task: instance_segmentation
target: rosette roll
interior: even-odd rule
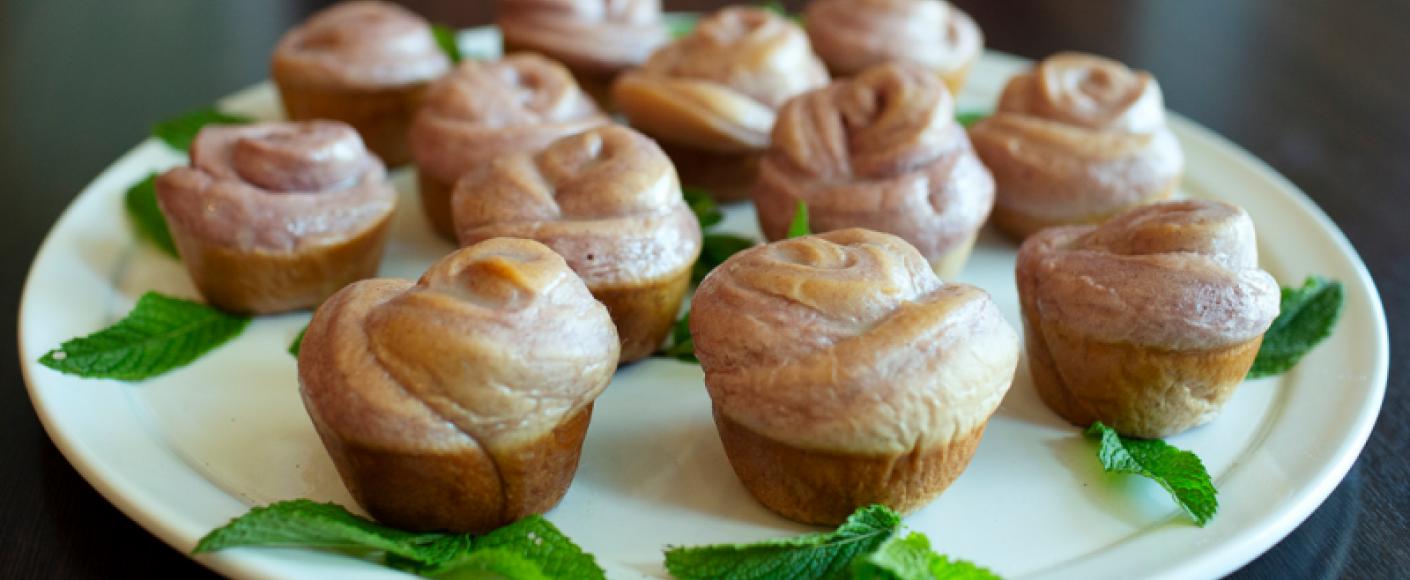
[[[608,105],[611,81],[621,72],[641,65],[658,48],[670,42],[671,36],[661,17],[660,0],[498,0],[498,26],[503,35],[505,54],[523,51],[537,52],[564,64],[573,74],[581,86],[604,106]]]
[[[1129,437],[1164,438],[1212,420],[1247,374],[1260,347],[1262,336],[1279,313],[1280,289],[1270,274],[1258,268],[1255,232],[1249,216],[1237,206],[1214,201],[1180,201],[1145,205],[1114,217],[1099,226],[1078,226],[1046,229],[1028,238],[1020,249],[1016,273],[1025,326],[1028,359],[1035,384],[1045,403],[1074,424],[1086,426],[1098,420]]]
[[[300,390],[310,417],[353,498],[373,517],[395,528],[482,533],[552,508],[563,497],[574,475],[594,401],[610,381],[618,358],[618,341],[608,314],[558,255],[538,242],[502,238],[459,250],[438,262],[418,280],[377,279],[356,283],[336,294],[319,309],[306,331],[299,355]]]
[[[1132,71],[1120,63],[1090,55],[1063,53],[1046,59],[1030,72],[1012,79],[1004,91],[995,114],[976,124],[969,132],[976,149],[986,165],[993,171],[998,186],[995,213],[996,223],[1009,234],[1021,239],[1047,226],[1093,224],[1136,205],[1168,198],[1178,185],[1184,162],[1178,142],[1166,126],[1164,104],[1158,84],[1148,73]]]
[[[394,4],[368,0],[339,3],[315,14],[300,26],[288,32],[276,46],[272,59],[272,78],[279,89],[287,115],[292,120],[332,119],[350,123],[361,135],[370,149],[394,167],[412,159],[407,142],[408,127],[429,83],[450,69],[450,61],[436,43],[426,20]]]
[[[795,98],[784,107],[775,126],[771,146],[762,163],[754,194],[762,230],[769,240],[784,239],[801,199],[808,205],[811,230],[817,232],[859,227],[895,234],[915,246],[944,280],[957,276],[994,204],[994,181],[973,150],[964,129],[955,121],[953,98],[938,78],[916,65],[893,63],[872,68],[856,76]]]
[[[314,307],[348,283],[375,275],[384,247],[396,196],[381,161],[367,151],[357,133],[344,123],[329,121],[231,126],[208,126],[200,131],[190,147],[191,166],[172,169],[156,180],[157,198],[181,257],[201,294],[213,305],[230,312],[262,314]]]
[[[535,54],[516,54],[497,61],[466,61],[431,86],[424,106],[413,122],[410,135],[411,145],[418,167],[419,187],[424,210],[435,229],[445,237],[455,239],[455,233],[450,210],[450,194],[455,183],[462,175],[486,165],[496,157],[523,151],[538,151],[559,138],[611,122],[580,89],[566,69],[554,62]]]
[[[622,342],[622,363],[644,358],[657,348],[671,328],[686,293],[693,265],[701,251],[702,237],[697,218],[684,201],[676,174],[668,158],[652,140],[626,127],[608,126],[560,139],[538,154],[522,153],[500,158],[484,169],[467,175],[456,185],[452,198],[455,223],[462,246],[497,237],[532,238],[559,252],[611,314]]]
[[[839,524],[858,507],[881,503],[905,515],[933,501],[966,467],[990,418],[1010,386],[1018,360],[1019,338],[987,293],[971,285],[941,283],[915,248],[895,236],[854,228],[777,242],[736,254],[704,279],[693,298],[690,323],[695,350],[703,369],[721,439],[736,474],[761,502],[786,517],[809,523]]]
[[[615,103],[634,127],[656,139],[672,159],[685,186],[709,189],[718,200],[731,201],[747,199],[779,107],[790,98],[828,83],[826,70],[811,50],[807,36],[796,24],[765,9],[738,6],[727,8],[701,20],[692,33],[657,51],[641,68],[620,76],[613,89]]]
[[[958,95],[972,67],[983,51],[983,36],[975,22],[965,13],[944,0],[815,0],[805,8],[806,28],[814,49],[835,77],[851,76],[873,66],[887,62],[900,61],[917,64],[939,76],[953,94]]]

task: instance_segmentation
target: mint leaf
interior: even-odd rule
[[[755,7],[769,11],[791,20],[800,26],[804,26],[804,18],[802,14],[789,14],[785,5],[781,2],[777,0],[768,0],[760,2],[753,3]]]
[[[687,187],[682,189],[683,199],[695,214],[702,229],[715,225],[723,221],[724,217],[712,195],[706,190],[699,188]]]
[[[605,580],[605,573],[597,564],[593,556],[585,553],[552,524],[539,515],[530,515],[514,523],[473,539],[473,548],[477,551],[491,549],[507,551],[537,564],[544,577],[554,580]]]
[[[235,547],[257,546],[307,547],[382,551],[422,562],[441,563],[459,556],[470,544],[469,536],[442,533],[414,533],[391,528],[350,513],[343,507],[330,503],[318,503],[304,499],[276,503],[266,507],[256,508],[202,538],[192,553],[197,554]]]
[[[1344,303],[1344,290],[1341,283],[1310,275],[1300,288],[1282,287],[1280,313],[1264,336],[1260,349],[1246,378],[1255,379],[1280,374],[1290,369],[1310,350],[1329,337],[1340,316]]]
[[[108,378],[133,381],[156,376],[187,364],[239,334],[250,321],[250,317],[230,315],[201,304],[148,292],[141,297],[130,314],[112,326],[88,336],[71,340],[41,357],[40,363],[66,374],[73,374],[88,378]]]
[[[708,234],[702,237],[702,251],[693,268],[692,275],[692,281],[698,285],[710,272],[736,253],[753,247],[758,244],[755,240],[726,234]]]
[[[852,564],[853,580],[1001,580],[997,575],[964,561],[951,561],[946,557],[933,552],[926,537],[919,533],[911,533],[905,539],[895,535],[872,553],[858,557]]]
[[[812,234],[809,224],[809,217],[806,203],[800,200],[793,220],[788,230],[786,237],[789,239]]]
[[[504,549],[487,549],[464,553],[449,561],[434,574],[422,573],[437,580],[482,580],[486,578],[503,578],[507,580],[553,580],[553,578],[544,574],[538,565],[526,558]]]
[[[1096,422],[1084,433],[1099,436],[1101,440],[1098,456],[1105,470],[1110,473],[1130,473],[1150,478],[1160,483],[1199,526],[1204,527],[1218,511],[1217,491],[1202,463],[1194,453],[1178,449],[1160,440],[1146,440],[1125,438],[1100,422]]]
[[[671,575],[683,580],[769,580],[781,578],[800,580],[840,580],[848,577],[851,563],[857,556],[870,553],[897,532],[900,525],[900,516],[884,506],[874,505],[859,509],[835,532],[807,534],[793,538],[767,541],[749,545],[722,545],[688,548],[671,548],[666,551],[666,566]]]
[[[674,18],[666,19],[666,25],[670,34],[674,38],[680,38],[689,35],[695,28],[699,19],[699,15],[679,15]]]
[[[961,112],[956,115],[957,122],[963,127],[967,129],[971,127],[983,119],[991,115],[990,114],[977,112]]]
[[[655,355],[678,359],[683,362],[699,364],[698,360],[695,356],[689,325],[690,313],[688,309],[675,324],[670,335],[670,340],[667,347],[657,353]]]
[[[463,60],[463,56],[460,51],[456,38],[456,34],[453,29],[445,25],[437,23],[433,23],[430,27],[433,36],[437,44],[441,49],[445,53],[452,63],[458,63]]]
[[[296,358],[298,357],[305,334],[307,330],[307,325],[305,328],[301,330],[289,347],[288,352]]]
[[[155,185],[156,173],[152,173],[145,179],[128,189],[125,195],[125,207],[129,216],[136,226],[140,236],[147,239],[169,255],[179,259],[178,253],[164,216],[161,212],[156,198]]]
[[[213,108],[203,108],[189,112],[177,117],[164,120],[152,127],[152,134],[174,148],[184,152],[188,150],[197,133],[207,124],[246,124],[254,121],[250,118],[238,115],[223,113]]]

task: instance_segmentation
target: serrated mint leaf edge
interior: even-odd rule
[[[1198,526],[1205,527],[1218,512],[1217,489],[1202,462],[1195,453],[1172,446],[1161,440],[1133,440],[1122,437],[1113,429],[1098,421],[1083,433],[1088,436],[1097,435],[1100,439],[1098,458],[1105,472],[1139,475],[1155,481],[1165,489],[1176,503]],[[1138,441],[1157,443],[1163,447],[1162,452],[1191,457],[1199,471],[1196,483],[1208,489],[1207,497],[1186,498],[1172,481],[1164,475],[1154,473],[1131,453],[1126,444]]]
[[[744,571],[737,575],[720,570],[722,560],[736,559],[735,567],[770,559],[781,559],[783,565],[791,564],[808,551],[833,550],[837,552],[824,563],[819,576],[793,576],[799,579],[845,579],[852,563],[858,555],[869,553],[899,532],[902,518],[890,509],[878,504],[857,509],[841,526],[831,532],[815,532],[789,538],[781,538],[746,544],[723,544],[683,547],[668,547],[665,553],[665,566],[672,575],[683,580],[761,580],[778,567],[778,563],[764,571]]]
[[[1301,287],[1281,287],[1280,313],[1264,336],[1263,341],[1246,378],[1251,380],[1279,375],[1291,369],[1308,353],[1330,337],[1345,311],[1345,290],[1342,282],[1317,276],[1308,276]],[[1280,335],[1287,328],[1313,303],[1328,296],[1335,296],[1335,303],[1330,314],[1320,323],[1318,331],[1309,341],[1290,346]]]

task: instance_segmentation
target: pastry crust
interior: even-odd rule
[[[1005,89],[995,113],[970,128],[971,141],[986,166],[993,172],[998,187],[993,219],[1001,229],[1019,240],[1043,228],[1058,225],[1094,224],[1138,205],[1169,198],[1178,186],[1185,161],[1177,140],[1166,126],[1163,101],[1158,84],[1147,72],[1135,72],[1114,61],[1085,54],[1063,53],[1045,59],[1033,71],[1013,78]]]
[[[176,168],[157,178],[157,198],[184,264],[202,295],[213,305],[230,312],[262,314],[314,307],[349,283],[375,275],[385,244],[397,193],[386,180],[384,165],[364,149],[358,134],[345,124],[327,120],[302,123],[275,123],[244,126],[208,126],[199,133],[190,148],[191,166]]]
[[[403,529],[484,532],[550,509],[562,499],[573,477],[595,398],[605,388],[615,370],[619,344],[607,313],[558,255],[535,241],[502,239],[459,250],[436,264],[419,280],[369,280],[346,287],[319,309],[306,332],[299,356],[300,390],[308,412],[353,498],[377,520]]]
[[[522,153],[497,159],[486,168],[465,176],[455,187],[452,203],[458,237],[463,246],[498,237],[521,237],[540,241],[562,255],[611,314],[622,341],[621,362],[641,359],[657,349],[669,332],[686,294],[693,265],[702,250],[699,222],[684,201],[676,175],[668,159],[650,139],[626,127],[608,126],[561,139],[538,154]]]
[[[289,120],[331,119],[348,123],[360,133],[368,148],[393,167],[412,160],[407,135],[411,119],[423,100],[427,84],[450,69],[450,62],[436,44],[427,21],[395,4],[366,0],[339,3],[315,14],[301,25],[285,34],[275,49],[271,65],[271,75],[278,88]]]
[[[705,278],[693,299],[690,322],[696,355],[700,359],[725,449],[739,477],[761,502],[783,515],[810,523],[839,523],[857,508],[877,502],[907,514],[936,499],[968,462],[988,420],[1011,384],[1018,357],[1018,337],[986,293],[970,285],[942,283],[915,249],[894,236],[854,228],[782,241],[737,253]]]
[[[1258,268],[1252,222],[1241,208],[1220,202],[1188,201],[1145,205],[1119,215],[1098,226],[1051,228],[1029,238],[1020,249],[1017,272],[1029,364],[1039,395],[1061,416],[1082,427],[1099,420],[1127,437],[1166,438],[1212,420],[1245,377],[1260,347],[1262,336],[1277,315],[1280,291],[1272,277]]]
[[[423,209],[435,230],[452,241],[456,237],[450,205],[450,194],[455,183],[463,175],[487,165],[496,157],[527,151],[535,153],[560,138],[611,122],[580,89],[563,66],[536,54],[521,53],[496,61],[466,61],[431,86],[424,106],[415,117],[410,132],[410,143],[416,161]]]
[[[767,146],[777,110],[790,98],[828,83],[826,70],[811,50],[808,39],[797,25],[767,10],[734,5],[701,20],[692,33],[656,51],[641,68],[621,75],[613,86],[614,103],[629,120],[632,126],[663,143],[678,164],[684,186],[708,188],[716,199],[724,201],[747,200],[759,158]]]
[[[968,15],[944,0],[814,0],[805,9],[806,29],[815,51],[827,65],[833,77],[848,77],[874,66],[889,62],[909,62],[923,67],[937,75],[954,95],[959,94],[972,67],[982,53],[984,41],[981,31]]]
[[[769,240],[784,239],[801,200],[807,204],[812,232],[861,227],[897,235],[916,247],[942,279],[951,279],[959,273],[994,202],[994,180],[975,153],[963,128],[954,120],[954,103],[947,89],[933,74],[915,64],[891,63],[869,69],[854,77],[797,97],[784,106],[772,133],[772,143],[753,191],[762,231]]]

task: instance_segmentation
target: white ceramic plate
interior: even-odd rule
[[[1219,577],[1248,562],[1290,532],[1327,496],[1346,473],[1368,437],[1382,399],[1388,369],[1388,339],[1381,303],[1364,266],[1339,230],[1300,192],[1246,152],[1177,117],[1171,123],[1188,156],[1184,195],[1233,201],[1251,212],[1259,233],[1263,266],[1285,284],[1297,284],[1310,273],[1344,281],[1348,308],[1337,332],[1286,376],[1245,383],[1216,422],[1169,440],[1200,455],[1216,480],[1223,509],[1207,529],[1194,527],[1155,483],[1101,472],[1093,446],[1039,401],[1024,364],[967,471],[937,502],[905,520],[909,527],[927,534],[938,551],[989,567],[1010,580],[1121,578],[1200,579]],[[187,553],[201,536],[257,505],[302,497],[354,506],[310,424],[297,393],[296,365],[285,349],[311,316],[306,312],[259,318],[239,338],[186,368],[137,384],[74,378],[37,365],[38,356],[68,339],[91,333],[120,319],[146,289],[193,298],[197,295],[182,265],[139,241],[123,215],[122,192],[150,172],[185,163],[184,157],[150,138],[102,173],[63,214],[36,257],[21,304],[20,353],[34,406],[53,440],[79,472],[121,510],[176,549]],[[816,530],[784,520],[754,501],[732,473],[715,432],[699,367],[655,358],[622,369],[597,404],[577,476],[564,501],[547,516],[601,562],[612,579],[665,578],[661,550],[667,544],[746,542]],[[197,559],[221,573],[238,579],[397,578],[397,573],[362,561],[314,551],[286,549],[235,549]],[[428,233],[408,170],[394,176],[402,196],[381,276],[414,277],[454,247]],[[1021,327],[1013,271],[1016,245],[987,231],[960,280],[988,289],[1015,327]],[[1006,78],[1024,66],[1021,60],[990,54],[980,62],[961,100],[961,111],[990,109]],[[226,99],[226,108],[268,119],[280,116],[275,91],[266,83]],[[497,54],[498,36],[491,30],[463,32],[461,42],[473,54]],[[724,229],[758,236],[752,207],[728,207]]]

